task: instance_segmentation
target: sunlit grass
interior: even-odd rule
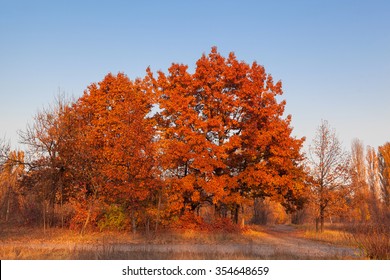
[[[337,255],[322,257],[293,254],[282,250],[277,250],[272,254],[263,254],[260,252],[249,251],[235,252],[227,252],[222,251],[214,252],[211,250],[207,252],[191,252],[185,251],[181,252],[173,251],[168,249],[164,251],[148,251],[144,250],[132,251],[124,251],[116,250],[113,245],[105,245],[101,250],[89,250],[72,248],[64,249],[43,248],[37,249],[24,248],[16,246],[0,247],[0,259],[7,260],[32,260],[36,259],[45,260],[129,260],[206,260],[210,259],[221,260],[253,260],[258,259],[281,260],[320,259],[330,259],[335,260],[344,258]]]
[[[243,233],[243,235],[253,239],[260,239],[268,236],[268,234],[264,232],[263,228],[258,226],[251,226],[253,227],[249,227],[248,230]]]
[[[167,231],[151,232],[147,237],[144,233],[134,234],[127,232],[88,232],[81,236],[79,232],[66,229],[55,228],[47,230],[44,235],[42,228],[0,228],[0,259],[117,259],[341,259],[348,258],[348,256],[331,255],[319,256],[312,255],[308,252],[292,251],[280,244],[272,244],[273,236],[272,227],[250,226],[245,231],[236,233],[226,232],[200,232],[193,229],[177,231]],[[313,228],[300,226],[290,231],[283,232],[283,236],[299,237],[303,240],[314,240],[339,245],[346,245],[342,231],[337,229],[327,229],[323,234],[317,234]],[[181,251],[181,247],[186,249]]]
[[[329,225],[325,226],[324,232],[317,232],[314,225],[303,225],[305,226],[300,226],[298,232],[297,230],[297,235],[307,239],[323,242],[340,246],[345,246],[352,247],[356,246],[349,237],[349,233],[342,226],[334,225]]]

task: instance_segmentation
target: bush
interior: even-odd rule
[[[101,232],[102,231],[106,229],[111,230],[124,230],[129,224],[129,220],[125,213],[125,211],[122,206],[112,205],[106,210],[106,211],[103,216],[103,218],[98,221],[98,226]]]
[[[357,245],[363,252],[366,257],[370,259],[390,259],[390,218],[388,214],[384,216],[382,213],[382,219],[376,219],[374,222],[368,223],[355,224],[350,230],[353,240]]]

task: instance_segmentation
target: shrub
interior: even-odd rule
[[[98,221],[98,226],[101,232],[102,231],[106,229],[111,230],[124,230],[129,224],[129,220],[127,216],[126,215],[124,208],[121,206],[114,205],[110,205],[103,215],[103,218]]]
[[[352,226],[350,230],[353,240],[362,251],[367,258],[372,259],[390,259],[390,219],[389,215],[382,214],[382,219],[377,219],[370,223],[366,223],[356,224]]]

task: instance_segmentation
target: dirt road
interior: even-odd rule
[[[311,240],[294,235],[295,230],[292,226],[286,225],[277,225],[279,226],[270,227],[265,231],[266,235],[261,242],[270,245],[271,249],[267,252],[271,255],[278,252],[283,252],[295,256],[319,259],[323,258],[328,259],[339,258],[344,259],[359,258],[360,254],[360,251],[356,249],[348,247],[337,246],[333,244],[319,241]]]

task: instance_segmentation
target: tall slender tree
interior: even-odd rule
[[[378,160],[378,156],[374,148],[368,145],[366,155],[367,177],[367,183],[370,190],[370,192],[374,200],[377,201],[379,198],[380,188],[379,184],[380,184]]]
[[[387,207],[390,207],[390,142],[389,142],[378,148],[379,171],[380,177],[381,197]]]
[[[350,206],[355,209],[359,213],[355,213],[361,217],[359,217],[361,221],[365,221],[370,219],[369,201],[368,200],[370,196],[369,188],[367,182],[367,172],[364,147],[363,142],[357,139],[354,139],[351,146],[351,186],[353,193],[353,200]]]

